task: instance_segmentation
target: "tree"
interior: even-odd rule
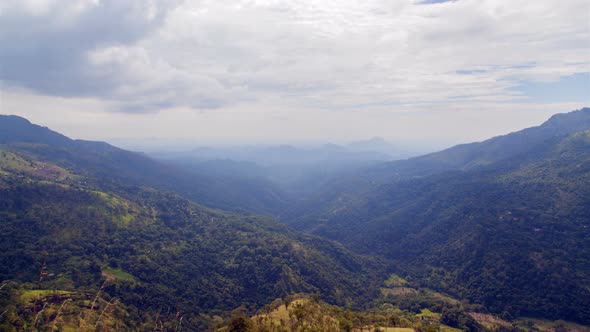
[[[248,317],[241,315],[232,318],[229,325],[229,332],[245,332],[252,331],[252,325]]]

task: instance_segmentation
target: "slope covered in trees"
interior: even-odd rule
[[[293,206],[282,211],[281,215],[283,220],[288,223],[294,223],[300,226],[304,222],[306,215],[320,215],[328,209],[336,210],[350,201],[361,199],[362,195],[381,185],[454,171],[466,171],[505,161],[512,158],[516,158],[545,144],[549,143],[553,139],[558,139],[579,131],[590,129],[590,108],[584,108],[569,113],[557,114],[539,126],[496,137],[480,142],[459,145],[437,152],[409,159],[371,165],[324,183],[312,193]],[[314,223],[317,218],[313,217],[309,222]]]
[[[133,185],[145,185],[161,189],[173,191],[187,198],[212,207],[233,211],[247,211],[263,214],[275,214],[287,204],[287,195],[275,185],[260,178],[252,178],[240,176],[230,176],[210,173],[201,175],[185,171],[180,168],[155,161],[143,154],[127,151],[102,142],[72,140],[47,128],[36,125],[21,117],[0,115],[0,144],[4,144],[5,149],[15,148],[20,154],[24,153],[33,158],[53,163],[91,177],[99,177]]]
[[[480,304],[497,313],[504,312],[506,317],[525,315],[568,319],[590,323],[590,198],[590,131],[577,131],[589,127],[590,109],[554,117],[542,126],[477,144],[463,163],[454,165],[454,170],[436,171],[434,165],[422,176],[399,177],[378,183],[363,192],[345,193],[330,199],[328,204],[301,213],[287,222],[292,226],[339,241],[359,252],[378,255],[393,260],[395,269],[422,284]],[[454,159],[455,148],[429,159]],[[406,161],[421,164],[423,159]],[[523,143],[514,146],[511,141]]]
[[[116,298],[131,316],[122,321],[130,327],[140,328],[141,324],[154,321],[159,312],[183,315],[185,326],[194,329],[206,325],[213,314],[231,310],[241,305],[251,309],[293,292],[317,293],[331,302],[350,305],[359,304],[375,295],[380,265],[355,255],[335,243],[292,231],[270,219],[262,217],[244,217],[202,207],[177,195],[149,188],[122,184],[112,179],[87,176],[77,171],[31,157],[29,145],[20,153],[16,145],[0,148],[0,280],[9,280],[25,286],[13,289],[24,294],[60,291],[50,300],[41,297],[37,300],[60,305],[69,300],[71,306],[81,301],[80,294],[95,294],[102,284],[107,299]],[[2,318],[16,317],[16,307],[12,306]],[[48,321],[53,321],[55,316],[48,317]],[[18,319],[10,324],[19,324]]]
[[[17,117],[0,116],[0,303],[6,311],[0,318],[0,325],[23,329],[52,327],[153,330],[159,326],[173,330],[182,322],[186,328],[200,330],[220,324],[221,317],[240,306],[249,314],[276,299],[295,293],[318,294],[320,299],[349,308],[372,304],[390,306],[396,317],[409,320],[408,327],[425,328],[480,326],[490,311],[506,320],[526,316],[590,323],[590,108],[553,117],[542,126],[421,157],[345,173],[313,188],[305,199],[284,196],[271,185],[233,180],[225,168],[202,177],[99,142],[76,141]],[[234,214],[208,208],[194,202],[283,215],[285,224],[313,234],[307,236],[267,217]],[[437,318],[436,324],[417,324],[423,308],[429,308]],[[347,309],[321,306],[318,311],[341,316]],[[405,327],[376,320],[382,326]],[[391,271],[400,275],[384,281]],[[371,315],[359,312],[360,322]]]

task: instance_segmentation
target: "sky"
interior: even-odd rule
[[[451,144],[481,140],[541,123],[552,115],[590,106],[590,2],[586,0],[426,0],[342,0],[336,1],[280,0],[143,0],[3,0],[0,4],[0,114],[17,114],[74,138],[109,141],[124,146],[142,143],[189,142],[197,144],[242,143],[346,142],[380,136],[392,142],[423,142]]]

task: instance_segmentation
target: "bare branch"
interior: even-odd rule
[[[63,308],[67,302],[71,301],[71,299],[66,299],[61,305],[58,310],[55,319],[53,321],[51,331],[54,331],[55,329],[56,324],[59,317]]]
[[[37,325],[39,316],[43,311],[47,305],[47,303],[44,303],[44,304],[42,308],[37,314],[35,318],[34,325],[35,328]]]

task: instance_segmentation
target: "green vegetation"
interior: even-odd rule
[[[402,287],[408,284],[408,281],[395,274],[391,274],[387,280],[385,281],[385,285],[388,287]]]
[[[356,332],[367,331],[398,331],[403,332],[436,330],[441,325],[437,322],[425,322],[412,314],[387,305],[366,311],[352,311],[328,304],[319,300],[314,296],[299,295],[286,299],[278,299],[265,306],[255,316],[248,318],[239,312],[235,312],[228,322],[225,322],[216,330],[220,332],[237,330],[234,326],[241,324],[243,331],[283,331],[287,332],[312,331],[352,331]]]
[[[102,143],[74,141],[40,127],[22,131],[30,125],[17,118],[18,131],[0,126],[0,235],[0,330],[13,331],[207,330],[234,331],[521,331],[586,329],[568,321],[590,324],[590,131],[573,132],[586,124],[578,112],[573,121],[560,117],[542,128],[391,165],[332,183],[332,189],[315,193],[313,205],[305,202],[285,211],[284,198],[268,187],[248,193],[253,184],[194,178],[141,156]],[[227,203],[237,209],[252,205],[256,211],[281,211],[292,225],[316,234],[308,235],[293,230],[268,217],[239,215],[203,207],[190,199],[222,206]]]
[[[117,298],[109,297],[102,289],[92,292],[85,292],[61,291],[46,289],[29,289],[34,285],[28,284],[20,284],[13,282],[5,282],[0,293],[0,304],[4,309],[0,321],[0,330],[8,331],[109,331],[134,328],[139,328],[135,321],[129,319],[130,313],[127,309]]]
[[[119,268],[117,269],[109,268],[105,268],[101,270],[104,277],[110,278],[109,277],[113,278],[118,281],[127,282],[133,282],[137,281],[135,277]]]
[[[565,321],[561,320],[556,321],[552,321],[530,318],[520,318],[516,323],[516,325],[519,329],[529,331],[555,332],[566,331],[573,331],[588,332],[590,331],[590,327],[584,326],[570,322]]]
[[[74,176],[72,174],[63,168],[55,165],[37,161],[23,156],[0,147],[0,174],[7,176],[13,175],[23,177],[30,177],[36,180],[42,180],[63,181]]]
[[[527,319],[519,321],[515,324],[503,320],[490,314],[467,312],[460,306],[447,306],[437,313],[427,309],[421,310],[417,313],[400,309],[388,303],[383,303],[362,311],[355,311],[327,304],[314,296],[300,294],[276,300],[260,309],[257,314],[251,317],[247,317],[241,307],[234,311],[231,317],[217,323],[215,330],[220,332],[229,331],[250,331],[254,332],[263,331],[353,331],[357,332],[392,331],[414,332],[431,331],[458,332],[463,331],[511,331],[515,332],[534,331],[558,331],[565,328],[569,331],[589,331],[586,327],[562,321],[544,321]]]
[[[25,304],[27,304],[52,296],[62,296],[71,294],[72,292],[60,290],[24,290],[20,296],[20,301]]]
[[[77,312],[87,308],[88,294],[100,293],[106,300],[117,299],[117,315],[134,312],[131,317],[112,320],[112,324],[135,327],[154,322],[158,312],[162,325],[179,323],[175,315],[182,315],[185,328],[198,330],[210,325],[216,316],[242,305],[251,312],[275,298],[298,292],[317,293],[333,303],[349,306],[362,305],[377,295],[380,276],[384,273],[382,264],[353,254],[338,244],[292,231],[268,218],[260,217],[245,217],[207,209],[171,193],[95,179],[80,175],[64,180],[36,179],[31,176],[12,173],[0,179],[0,198],[2,230],[0,236],[0,280],[11,280],[21,285],[35,281],[35,287],[26,286],[28,297],[51,295],[44,313],[55,312],[64,301],[71,298],[65,308]],[[28,306],[21,303],[13,315],[0,317],[0,323],[23,326],[35,320],[26,314]],[[95,324],[101,312],[91,311],[85,324]],[[56,325],[81,327],[80,322],[64,322]],[[2,293],[12,299],[13,295]]]
[[[387,296],[396,299],[395,303],[412,311],[425,306],[423,294],[412,295],[416,289],[430,288],[460,300],[465,299],[479,310],[488,310],[508,320],[521,316],[564,319],[590,325],[590,150],[589,131],[567,133],[577,129],[589,127],[590,108],[575,114],[574,129],[559,127],[570,120],[560,118],[560,126],[550,121],[541,128],[505,136],[481,143],[469,145],[432,156],[390,165],[392,175],[370,178],[376,183],[353,193],[346,189],[340,193],[328,192],[321,205],[304,205],[288,223],[293,226],[343,243],[357,252],[369,255],[378,255],[392,261],[392,270],[411,283],[403,287],[393,279],[392,287],[386,285],[381,292]],[[436,163],[442,159],[451,157],[460,150],[465,162],[452,171],[441,172]],[[422,168],[423,176],[404,177],[399,174],[411,169],[417,172],[425,160],[432,164],[427,170]],[[470,164],[484,156],[492,161],[483,166]]]
[[[263,179],[242,177],[225,174],[212,174],[205,176],[175,167],[159,163],[142,154],[126,151],[102,142],[72,140],[46,128],[35,125],[20,117],[0,115],[0,145],[3,151],[13,152],[26,160],[38,161],[42,165],[46,164],[61,168],[94,180],[123,183],[138,186],[147,186],[163,190],[173,191],[187,198],[214,208],[222,208],[229,211],[249,211],[266,214],[276,214],[288,207],[286,194],[275,185]],[[38,170],[41,176],[48,176],[52,181],[57,176],[52,169],[48,175],[43,168]]]
[[[116,212],[113,214],[118,225],[119,226],[125,226],[136,220],[136,215],[140,214],[140,207],[134,204],[129,201],[103,192],[95,191],[95,192],[106,204],[109,210]]]

